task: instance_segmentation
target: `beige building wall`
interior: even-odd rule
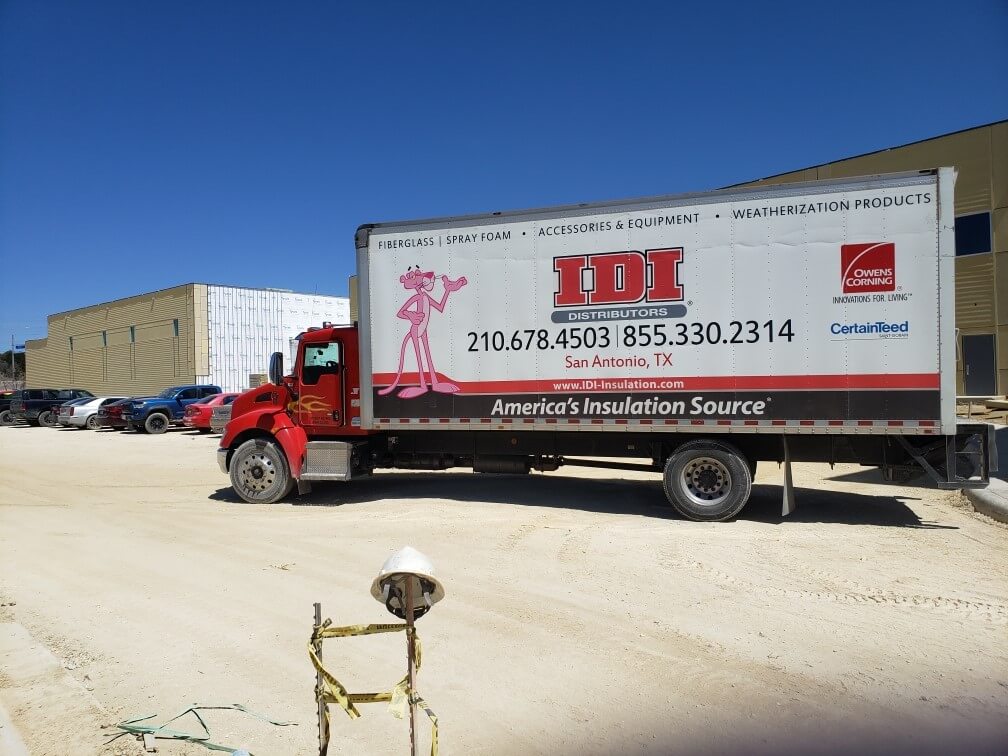
[[[1008,394],[1008,121],[1004,121],[911,144],[778,175],[741,185],[753,186],[926,169],[952,165],[957,169],[955,216],[991,212],[992,252],[960,256],[956,258],[956,300],[955,317],[958,334],[957,355],[957,392],[964,393],[961,336],[994,334],[998,394]]]
[[[140,395],[157,393],[170,385],[193,383],[201,357],[206,362],[206,286],[189,284],[168,289],[49,316],[47,338],[26,342],[26,375],[28,387],[83,388],[97,395]],[[200,317],[195,316],[201,287],[203,296]]]

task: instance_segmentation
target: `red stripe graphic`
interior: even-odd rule
[[[578,393],[661,391],[734,391],[771,390],[844,390],[867,389],[940,389],[939,375],[935,373],[892,373],[886,374],[731,376],[684,377],[669,376],[636,378],[630,377],[611,377],[592,379],[562,379],[495,381],[454,381],[465,394]],[[373,378],[374,387],[390,386],[396,375],[389,373],[374,373]],[[400,382],[403,386],[418,385],[416,375],[404,374]],[[594,381],[595,388],[575,388],[584,381]],[[619,382],[634,382],[634,387],[618,386]]]

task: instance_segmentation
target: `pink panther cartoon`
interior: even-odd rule
[[[440,300],[435,300],[429,293],[434,289],[436,276],[433,271],[421,272],[418,266],[409,270],[399,278],[405,289],[416,291],[398,310],[397,317],[409,321],[411,325],[402,343],[397,374],[391,385],[378,391],[379,395],[387,395],[398,387],[403,374],[407,345],[412,343],[418,366],[419,385],[402,388],[396,396],[406,399],[423,395],[430,389],[436,392],[449,394],[460,392],[460,387],[453,383],[439,380],[432,358],[428,335],[428,328],[432,307],[443,314],[449,294],[460,289],[467,284],[467,279],[463,276],[453,281],[445,275],[440,276],[444,286],[444,292]],[[429,389],[424,373],[424,365],[420,349],[422,343],[430,380]]]

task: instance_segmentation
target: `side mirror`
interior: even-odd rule
[[[271,356],[269,362],[268,374],[270,383],[274,385],[281,385],[284,373],[283,356],[282,352],[274,352]]]

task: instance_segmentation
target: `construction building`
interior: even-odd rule
[[[954,166],[958,172],[955,191],[956,303],[955,320],[957,332],[957,394],[971,396],[992,396],[1008,394],[1008,124],[1005,120],[904,145],[776,175],[738,186],[754,186]]]
[[[270,353],[277,351],[289,354],[291,340],[309,327],[326,322],[349,323],[350,314],[348,298],[266,289],[256,289],[192,283],[48,316],[48,338],[26,341],[26,385],[31,387],[84,388],[97,395],[150,395],[175,384],[212,383],[227,391],[239,391],[264,382]]]

